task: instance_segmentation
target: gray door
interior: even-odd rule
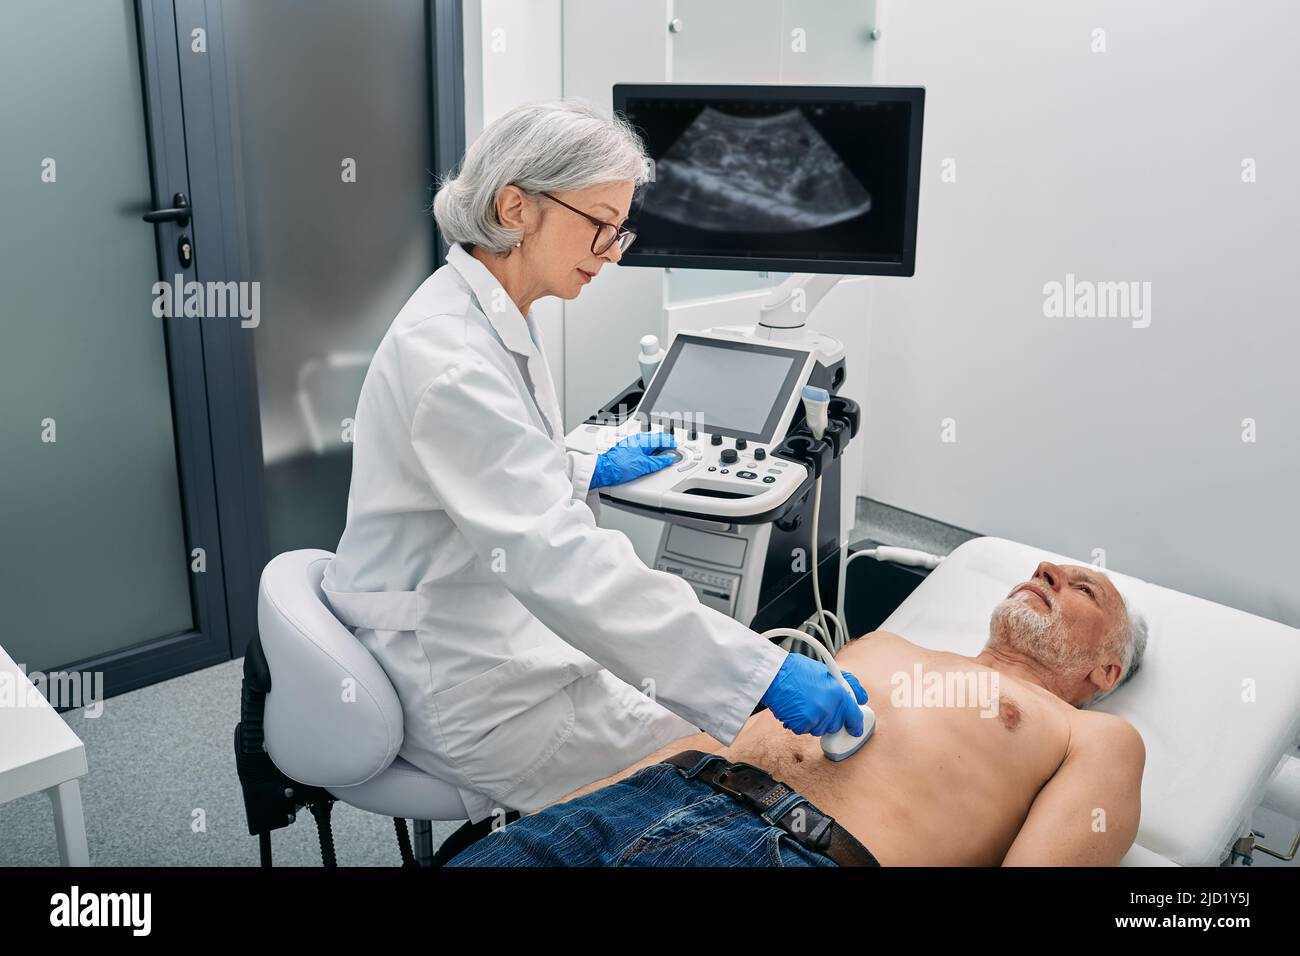
[[[343,530],[351,468],[351,422],[371,355],[401,306],[435,267],[434,235],[428,211],[432,178],[426,12],[423,0],[388,0],[381,4],[318,0],[308,5],[284,0],[223,0],[221,25],[231,114],[242,273],[259,281],[262,321],[251,332],[254,349],[270,554],[309,546],[333,551]]]
[[[460,0],[312,0],[174,0],[181,57],[190,181],[194,191],[199,276],[256,282],[261,307],[256,324],[205,325],[204,342],[232,647],[240,655],[256,628],[256,582],[266,561],[277,552],[305,548],[334,549],[345,523],[351,468],[352,417],[372,353],[403,303],[442,260],[429,207],[435,177],[458,163],[464,147]],[[207,44],[203,55],[191,49],[198,30]]]
[[[0,10],[0,260],[0,549],[0,647],[30,671],[66,668],[101,672],[109,695],[229,656],[198,320],[156,316],[160,279],[193,278],[178,250],[190,227],[176,222],[146,223],[141,216],[187,192],[175,31],[170,3],[126,0],[7,0]]]

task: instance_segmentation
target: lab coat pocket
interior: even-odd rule
[[[444,756],[458,767],[473,788],[491,797],[502,798],[538,771],[574,732],[575,708],[564,687],[600,666],[572,648],[545,645],[524,651],[479,675],[432,696]]]

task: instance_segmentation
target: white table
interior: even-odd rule
[[[83,744],[54,709],[35,689],[26,675],[0,646],[0,679],[6,686],[0,688],[0,804],[40,791],[46,792],[52,803],[60,863],[65,866],[88,866],[89,860],[82,805],[78,780],[89,771]]]

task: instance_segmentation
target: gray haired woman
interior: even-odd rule
[[[616,263],[634,237],[624,226],[636,186],[646,180],[647,156],[633,128],[574,101],[522,105],[491,123],[468,149],[457,174],[441,183],[432,208],[449,248],[447,263],[422,283],[399,313],[374,354],[357,406],[347,525],[322,583],[334,612],[378,659],[394,685],[404,711],[398,756],[458,791],[469,823],[440,852],[444,860],[511,811],[531,812],[627,766],[671,740],[702,730],[729,745],[761,700],[794,732],[862,731],[860,708],[821,665],[773,645],[731,618],[701,604],[685,580],[644,566],[623,534],[596,525],[597,488],[638,478],[672,462],[673,436],[619,445],[598,456],[567,451],[558,402],[531,307],[543,295],[571,299],[607,265]]]

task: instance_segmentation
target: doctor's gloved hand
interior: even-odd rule
[[[849,671],[842,671],[845,681],[853,688],[856,701],[835,679],[823,663],[797,653],[790,653],[761,700],[786,729],[796,734],[811,734],[818,737],[846,728],[854,737],[863,734],[863,715],[858,705],[867,702],[867,694],[856,678]]]
[[[676,462],[677,456],[670,453],[654,454],[657,449],[676,449],[675,436],[659,432],[642,432],[627,437],[611,448],[598,456],[590,485],[591,489],[621,484],[662,469]]]

